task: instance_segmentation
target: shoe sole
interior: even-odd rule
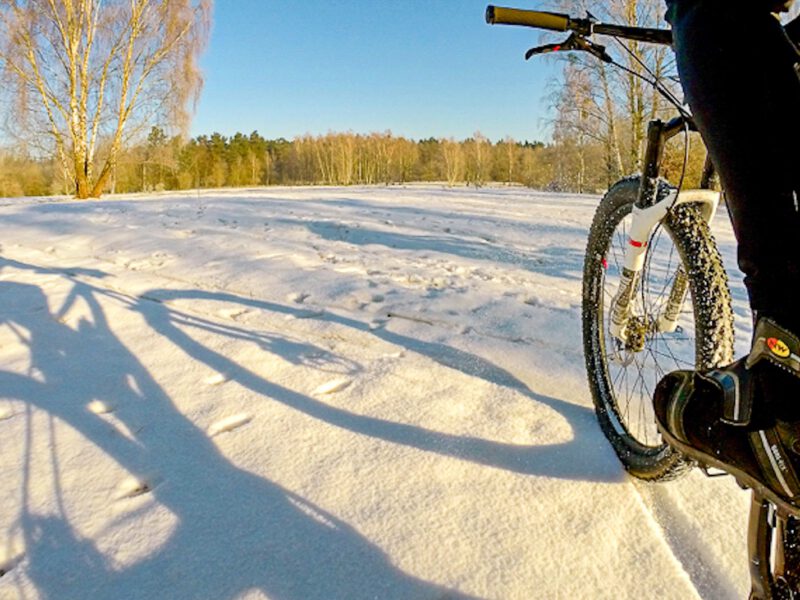
[[[656,424],[658,429],[666,442],[681,453],[703,465],[721,470],[733,476],[741,487],[750,488],[756,494],[764,498],[777,507],[779,514],[788,515],[800,519],[800,507],[794,505],[778,495],[768,487],[744,471],[723,463],[714,457],[696,449],[677,439],[664,427],[657,417]]]

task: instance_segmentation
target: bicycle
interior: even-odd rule
[[[682,475],[696,465],[663,441],[655,425],[651,396],[657,382],[668,372],[678,369],[710,369],[733,361],[734,333],[731,297],[723,262],[709,227],[720,203],[713,165],[708,157],[697,190],[670,186],[661,176],[661,160],[668,140],[697,129],[687,108],[650,72],[651,79],[629,70],[652,86],[674,106],[679,115],[666,122],[657,119],[649,122],[642,173],[613,184],[598,205],[588,236],[583,273],[582,321],[586,368],[598,423],[628,473],[646,481],[667,481]],[[748,530],[752,600],[767,600],[800,597],[800,523],[753,491]],[[486,11],[486,22],[572,33],[565,41],[531,48],[524,58],[552,52],[583,51],[604,62],[624,68],[591,36],[604,35],[612,38],[671,45],[671,30],[603,24],[592,16],[577,19],[565,14],[489,6]],[[708,476],[716,475],[701,465]]]

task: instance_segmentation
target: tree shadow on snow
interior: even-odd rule
[[[565,247],[546,247],[527,252],[519,249],[505,247],[490,240],[468,240],[463,237],[444,233],[438,234],[407,234],[390,231],[369,229],[360,224],[350,225],[336,221],[319,221],[313,222],[299,221],[314,234],[329,241],[338,241],[358,245],[378,245],[390,248],[418,252],[438,252],[473,260],[481,260],[512,265],[531,272],[540,273],[569,280],[581,280],[585,251],[581,249]]]
[[[51,314],[44,291],[35,285],[0,280],[0,296],[13,301],[0,303],[0,322],[21,333],[20,342],[28,345],[31,363],[29,376],[0,369],[0,387],[5,397],[26,403],[26,439],[22,442],[30,460],[33,408],[68,424],[131,474],[146,482],[153,500],[172,513],[176,522],[168,538],[144,558],[128,566],[115,565],[90,539],[83,538],[72,526],[59,499],[60,514],[41,515],[29,501],[29,466],[23,474],[22,511],[16,526],[22,529],[26,550],[26,571],[43,599],[205,598],[216,600],[238,597],[250,590],[259,590],[268,597],[283,600],[350,598],[442,599],[467,597],[456,591],[410,576],[391,564],[384,552],[344,522],[282,486],[236,467],[219,452],[209,436],[182,415],[148,371],[115,335],[97,298],[103,294],[128,303],[131,310],[141,311],[151,325],[188,353],[222,369],[235,364],[197,345],[174,326],[171,313],[164,305],[145,300],[136,301],[75,279],[70,293],[60,308]],[[276,398],[334,418],[313,400],[265,382],[241,369],[234,376]],[[132,439],[109,430],[107,422],[86,408],[93,399],[107,401],[114,406],[114,416],[132,432]],[[81,319],[74,329],[59,321],[77,303],[83,303],[90,317]],[[52,457],[56,495],[60,499],[57,451]],[[0,260],[0,267],[26,268],[24,264]],[[31,270],[67,276],[74,270]]]

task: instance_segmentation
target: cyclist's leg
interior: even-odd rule
[[[683,10],[680,4],[673,25],[678,66],[687,99],[722,181],[739,245],[739,265],[744,273],[753,308],[771,316],[791,329],[800,330],[800,313],[790,296],[796,282],[800,282],[800,245],[796,241],[800,216],[795,198],[800,186],[797,142],[799,138],[800,81],[793,67],[798,55],[775,18],[751,0],[694,0]]]
[[[687,99],[722,181],[738,244],[739,266],[743,270],[753,312],[772,318],[788,330],[800,333],[800,309],[793,297],[800,284],[800,245],[796,242],[800,227],[800,170],[798,166],[798,151],[792,151],[800,137],[800,81],[794,64],[800,57],[775,18],[751,0],[678,0],[673,24],[678,65]],[[800,402],[778,408],[788,418],[800,418]]]
[[[779,339],[788,343],[787,355],[800,354],[800,340],[791,332],[800,333],[800,309],[792,297],[800,282],[800,211],[796,199],[800,189],[800,175],[795,152],[788,151],[800,137],[800,81],[793,67],[798,55],[775,18],[751,0],[676,0],[672,16],[677,61],[686,96],[721,178],[738,243],[739,263],[745,275],[752,308],[759,316],[750,362],[740,361],[714,374],[674,373],[663,380],[657,391],[654,406],[659,424],[666,437],[681,450],[703,462],[728,470],[749,486],[765,488],[777,502],[788,501],[800,507],[800,439],[800,371],[788,363],[776,367],[777,358],[767,346]]]
[[[796,240],[800,226],[800,215],[796,198],[800,191],[800,173],[797,142],[800,138],[800,81],[793,65],[800,58],[776,19],[752,0],[679,0],[673,26],[678,67],[688,102],[722,181],[739,246],[739,264],[745,275],[753,309],[770,316],[791,330],[800,331],[800,312],[791,295],[800,279],[800,245]]]

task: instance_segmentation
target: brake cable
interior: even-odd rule
[[[618,62],[607,52],[606,47],[590,40],[582,33],[572,33],[564,42],[543,45],[529,49],[525,55],[526,61],[536,55],[554,52],[571,51],[584,51],[594,56],[603,62],[610,64],[640,79],[652,87],[677,109],[681,116],[691,119],[691,115],[676,96],[666,87],[647,65],[616,37],[612,36],[617,43],[642,67],[650,78]],[[593,32],[592,26],[599,21],[587,10],[589,34]]]

